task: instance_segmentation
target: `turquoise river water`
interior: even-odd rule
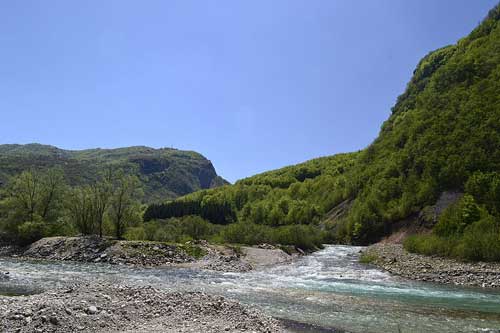
[[[170,290],[202,291],[227,296],[258,307],[273,316],[348,332],[372,332],[377,333],[400,332],[495,332],[500,329],[500,291],[472,288],[453,287],[410,281],[393,276],[376,268],[357,263],[361,247],[343,246],[328,246],[323,250],[302,258],[291,264],[276,266],[248,273],[223,273],[174,268],[151,269],[99,264],[87,264],[64,262],[39,262],[0,258],[0,270],[10,272],[11,280],[0,282],[0,293],[9,295],[26,294],[77,281],[91,281],[100,279],[112,282],[136,285],[149,285]]]

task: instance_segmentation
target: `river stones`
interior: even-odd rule
[[[95,306],[90,306],[89,308],[88,306],[87,313],[93,315],[97,313],[98,311],[97,307]]]
[[[236,248],[229,246],[209,244],[205,241],[194,241],[183,244],[169,244],[152,242],[130,241],[119,241],[108,238],[102,238],[95,236],[87,236],[83,237],[54,237],[44,238],[32,244],[23,254],[23,258],[30,258],[60,261],[70,261],[151,267],[176,266],[225,272],[247,272],[253,269],[284,263],[291,261],[295,254],[289,254],[281,249],[267,244],[262,244],[258,247],[248,247]]]
[[[500,263],[482,263],[462,262],[452,259],[408,253],[401,244],[379,244],[368,247],[365,251],[376,259],[372,263],[391,273],[415,280],[467,286],[476,286],[490,288],[500,288]]]
[[[26,257],[43,259],[71,261],[119,264],[125,264],[145,266],[159,266],[171,264],[177,264],[190,262],[196,259],[184,250],[180,246],[168,244],[136,241],[120,241],[107,238],[102,238],[95,236],[86,236],[84,237],[54,237],[44,238],[32,244],[22,255]]]
[[[56,289],[40,294],[23,297],[12,297],[0,296],[0,332],[160,332],[196,332],[213,333],[225,331],[238,332],[276,333],[285,331],[278,321],[263,314],[259,311],[223,297],[210,295],[200,292],[169,292],[149,287],[132,287],[124,285],[111,285],[96,281],[95,285],[87,284],[78,285],[69,291],[65,289]]]

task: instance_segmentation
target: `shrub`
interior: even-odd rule
[[[208,253],[205,251],[199,246],[194,245],[190,244],[183,244],[179,247],[183,250],[189,255],[195,258],[199,259],[206,255]]]
[[[445,238],[434,235],[415,235],[407,238],[404,243],[404,247],[407,251],[427,255],[450,256],[454,255],[454,250],[458,242],[456,239],[450,238]]]
[[[465,231],[460,245],[457,251],[457,255],[465,259],[476,261],[500,261],[500,234],[493,217],[486,217],[468,227]]]
[[[466,228],[462,235],[454,237],[446,237],[435,235],[419,235],[408,237],[404,243],[404,246],[407,251],[427,255],[436,255],[449,257],[453,257],[464,260],[481,261],[500,261],[500,233],[497,222],[492,216],[488,215],[473,223]]]
[[[264,225],[259,225],[251,223],[245,223],[239,222],[226,226],[221,232],[222,239],[226,242],[230,243],[241,244],[255,245],[263,243],[272,243],[272,228]]]
[[[34,221],[32,222],[25,222],[18,226],[18,243],[24,245],[32,243],[44,237],[46,233],[46,226],[44,222],[38,221]]]
[[[471,195],[466,194],[456,204],[452,205],[445,210],[433,230],[435,234],[443,237],[458,236],[462,234],[466,227],[480,219],[481,215],[481,210]]]
[[[327,235],[318,228],[310,225],[292,225],[272,228],[268,226],[249,223],[236,223],[225,227],[221,234],[223,241],[230,243],[254,245],[265,243],[280,245],[291,245],[305,250],[309,250],[322,247],[323,242]]]
[[[306,225],[292,225],[288,226],[280,227],[274,230],[273,237],[273,244],[289,245],[293,245],[304,250],[308,250],[317,248],[322,246],[324,238],[324,234],[317,228],[312,226]]]
[[[219,226],[214,225],[203,219],[197,216],[187,216],[180,218],[172,218],[165,220],[155,220],[144,223],[136,227],[130,228],[125,235],[125,239],[130,240],[145,240],[165,242],[176,242],[180,243],[196,239],[210,239],[218,230]]]
[[[370,264],[376,261],[378,257],[376,255],[365,252],[363,252],[360,257],[359,260],[360,263],[366,264]]]
[[[500,173],[495,172],[487,173],[480,172],[476,172],[470,177],[465,185],[466,192],[474,196],[479,203],[484,204],[487,208],[492,214],[496,214],[500,213]]]
[[[126,232],[124,236],[125,239],[128,240],[147,240],[145,229],[143,226],[141,226],[137,227],[129,228]]]
[[[210,223],[202,218],[198,216],[188,216],[177,220],[177,222],[183,234],[197,240],[202,239],[206,239],[215,233],[217,229],[216,225]]]

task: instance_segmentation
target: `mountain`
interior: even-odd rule
[[[416,217],[428,207],[434,205],[443,194],[469,192],[478,205],[483,205],[499,221],[500,211],[491,203],[500,198],[500,175],[500,6],[496,6],[476,29],[455,44],[431,52],[420,61],[404,93],[399,96],[388,120],[384,123],[376,140],[360,152],[316,159],[305,163],[262,174],[239,181],[234,185],[190,194],[175,201],[150,206],[144,218],[151,219],[198,213],[212,222],[224,224],[236,221],[261,225],[278,226],[285,224],[310,224],[333,230],[337,241],[360,244],[372,243],[395,231],[403,220],[416,224]],[[486,194],[470,190],[479,178],[482,182],[480,187]]]
[[[359,243],[370,243],[395,230],[399,221],[418,213],[427,206],[433,205],[444,192],[463,192],[472,178],[481,173],[499,173],[500,166],[500,6],[495,6],[481,24],[467,36],[453,45],[442,48],[430,53],[420,61],[405,91],[398,99],[389,118],[383,125],[378,137],[361,155],[359,161],[349,176],[353,183],[353,206],[345,223],[344,238]]]
[[[184,151],[168,148],[157,149],[141,146],[111,149],[65,150],[52,146],[37,144],[18,145],[14,144],[0,145],[0,184],[7,182],[8,177],[19,173],[30,168],[43,169],[54,167],[62,167],[68,182],[72,185],[86,184],[95,180],[100,172],[111,166],[122,169],[131,174],[137,175],[144,187],[146,201],[151,202],[175,198],[198,190],[211,188],[227,184],[225,180],[218,176],[211,162],[200,154],[190,151]]]

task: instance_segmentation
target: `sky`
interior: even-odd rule
[[[434,49],[454,43],[476,27],[498,0],[288,0],[137,1],[123,0],[49,1],[0,1],[0,143],[44,143],[67,149],[106,148],[140,145],[195,150],[210,159],[221,176],[232,181],[264,171],[322,156],[362,149],[372,142],[399,94],[403,92],[419,59]]]

